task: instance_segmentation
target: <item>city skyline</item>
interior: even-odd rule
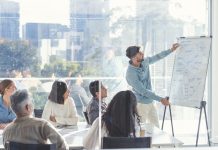
[[[10,0],[8,1],[13,1],[18,3],[20,4],[21,24],[22,25],[23,25],[30,22],[35,23],[60,23],[64,25],[70,25],[70,20],[69,22],[70,16],[70,0],[53,0],[51,6],[51,2],[47,0],[27,0],[29,1],[23,0]],[[196,9],[202,10],[203,6],[207,5],[205,0],[195,0],[190,3],[190,1],[188,0],[169,0],[170,4],[169,6],[169,10],[170,14],[179,19],[188,20],[188,17],[192,17],[198,20],[199,21],[204,22],[206,18],[205,14],[204,16],[203,16],[196,11],[193,11],[192,8],[195,2],[194,1],[198,2],[201,7],[197,7]],[[137,0],[131,0],[127,3],[126,4],[124,0],[108,0],[109,2],[109,8],[111,9],[117,7],[123,7],[134,8],[136,5]],[[125,11],[126,14],[129,11]],[[5,0],[1,0],[0,2],[3,1]],[[192,14],[191,16],[189,15]]]

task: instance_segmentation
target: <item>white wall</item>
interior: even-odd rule
[[[218,136],[218,0],[212,0],[212,34],[213,38],[212,43],[212,137],[214,136]]]

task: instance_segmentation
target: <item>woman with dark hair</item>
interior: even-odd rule
[[[15,83],[11,80],[7,79],[0,81],[0,129],[4,129],[8,123],[12,122],[16,117],[16,116],[12,110],[11,108],[10,97],[15,91],[16,89]]]
[[[104,137],[109,137],[107,136],[114,137],[136,137],[136,126],[140,126],[140,121],[139,116],[137,112],[137,108],[136,107],[137,103],[135,95],[131,91],[127,90],[128,91],[121,91],[116,94],[111,101],[108,106],[105,113],[103,115],[101,119],[101,136]],[[97,118],[94,122],[83,142],[85,148],[88,149],[95,149],[100,147],[98,147],[99,125],[99,118]]]
[[[54,125],[56,126],[61,125],[76,125],[78,120],[78,118],[76,108],[74,102],[74,100],[70,97],[69,96],[69,91],[66,82],[58,80],[57,80],[53,83],[51,91],[49,95],[48,100],[45,105],[43,112],[42,117],[50,122]]]

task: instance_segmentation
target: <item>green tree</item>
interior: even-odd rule
[[[50,77],[54,74],[57,77],[68,77],[69,72],[72,72],[73,74],[78,72],[79,68],[80,68],[80,64],[73,62],[67,61],[60,59],[59,59],[55,56],[51,56],[50,58],[50,62],[49,64],[45,64],[42,70],[41,71],[41,75],[44,77]]]
[[[0,43],[0,73],[2,77],[7,77],[7,72],[9,72],[13,70],[17,70],[21,71],[28,68],[34,76],[39,75],[39,71],[40,71],[39,67],[40,63],[39,59],[37,55],[37,50],[33,48],[31,48],[28,42],[20,40],[14,41],[1,40]]]

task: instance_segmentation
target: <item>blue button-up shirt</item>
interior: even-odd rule
[[[128,84],[132,87],[138,101],[140,103],[148,104],[153,102],[153,100],[159,101],[163,98],[154,93],[152,90],[150,73],[149,69],[149,65],[154,63],[170,54],[172,52],[170,49],[161,52],[151,57],[147,57],[143,59],[145,60],[141,63],[140,67],[136,67],[130,64],[129,65],[126,74],[126,79]]]
[[[8,123],[13,121],[16,117],[15,113],[14,113],[10,107],[8,108],[3,104],[3,100],[1,94],[0,96],[0,123]]]

